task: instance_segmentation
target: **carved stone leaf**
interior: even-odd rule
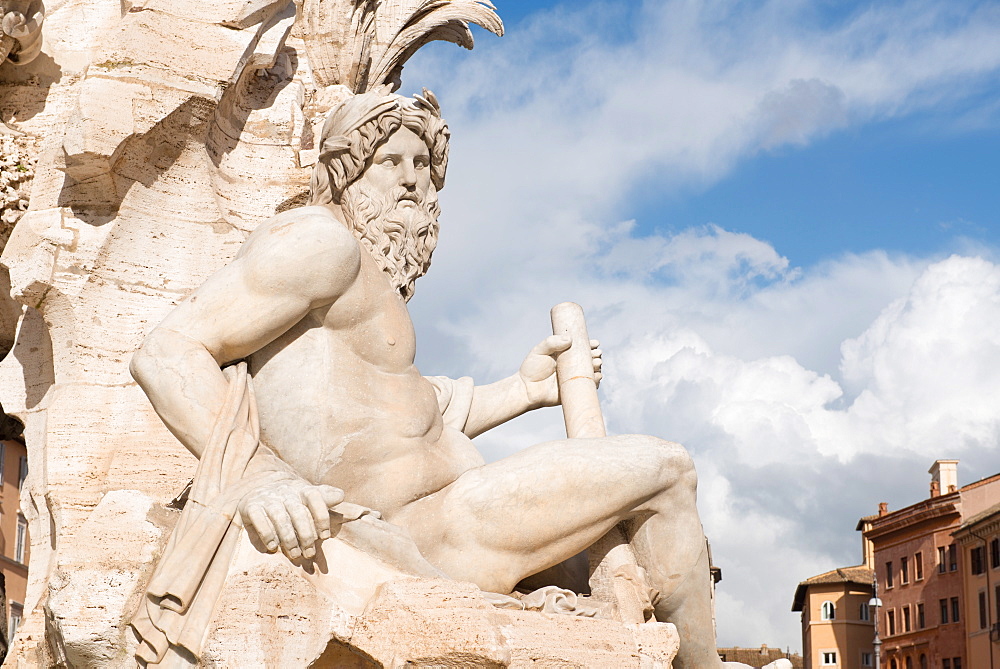
[[[297,0],[305,29],[304,39],[315,79],[321,87],[343,84],[355,91],[367,80],[370,44],[374,37],[377,0]]]
[[[383,2],[378,9],[378,18],[376,28],[376,39],[383,44],[388,44],[395,36],[401,26],[406,24],[422,6],[426,4],[426,0],[391,0]]]
[[[380,52],[372,57],[371,80],[381,82],[391,82],[397,80],[403,65],[418,49],[428,42],[437,40],[448,41],[469,49],[473,48],[473,37],[467,23],[475,23],[498,35],[503,35],[503,26],[492,4],[483,0],[409,0],[404,3],[387,3],[380,6],[376,21],[380,38],[377,47]],[[401,11],[402,5],[411,10],[408,16]],[[392,36],[383,40],[383,35]]]
[[[423,45],[434,40],[449,41],[471,49],[474,42],[467,23],[476,23],[498,35],[503,35],[503,26],[492,4],[485,0],[295,0],[300,4],[309,59],[317,82],[321,87],[342,84],[358,94],[387,83],[398,84],[398,74],[408,58]]]

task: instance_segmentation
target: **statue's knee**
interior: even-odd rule
[[[647,437],[650,441],[649,448],[657,454],[659,470],[664,486],[673,489],[694,492],[697,487],[697,475],[694,462],[687,450],[679,444],[653,437]]]

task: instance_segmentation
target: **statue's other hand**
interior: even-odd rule
[[[594,373],[595,382],[598,388],[603,377],[602,368],[603,361],[602,358],[603,353],[600,348],[600,342],[595,339],[591,339],[590,342]]]
[[[563,335],[551,335],[534,347],[525,359],[520,368],[519,373],[525,387],[529,403],[533,407],[557,406],[559,402],[559,396],[556,375],[556,359],[558,355],[569,348],[571,344],[570,337]],[[590,340],[595,380],[599,385],[602,376],[602,353],[597,340]]]
[[[245,496],[238,507],[247,531],[254,532],[269,552],[273,552],[280,548],[291,560],[303,557],[310,559],[315,556],[315,542],[331,537],[331,518],[330,509],[344,500],[344,493],[339,489],[326,485],[312,485],[302,480],[278,482],[261,488]]]

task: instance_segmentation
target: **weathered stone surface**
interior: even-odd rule
[[[21,216],[2,257],[18,301],[2,305],[17,318],[8,329],[14,348],[0,364],[3,409],[24,421],[31,471],[24,492],[33,550],[25,618],[12,659],[38,667],[64,658],[80,667],[132,661],[123,645],[126,627],[152,564],[177,515],[166,506],[192,476],[196,462],[168,433],[128,374],[128,361],[147,331],[184,295],[234,255],[248,231],[308,184],[308,174],[296,164],[299,136],[280,132],[263,145],[264,126],[302,127],[302,112],[290,77],[302,78],[297,66],[278,80],[263,70],[278,61],[296,63],[295,49],[281,42],[291,23],[287,16],[261,32],[266,16],[239,29],[200,22],[206,11],[225,12],[218,2],[185,14],[181,45],[136,38],[150,16],[137,2],[125,14],[118,0],[71,0],[54,7],[45,22],[45,49],[31,65],[0,67],[0,116],[13,128],[38,138],[29,210]],[[215,143],[218,155],[229,154],[257,127],[257,162],[271,166],[271,180],[229,176],[215,165],[205,143],[227,127],[226,142]],[[255,209],[247,202],[238,218],[221,209],[214,184],[228,179],[242,183],[233,190],[263,196]],[[191,80],[192,62],[215,62],[214,77]],[[247,101],[239,118],[225,94],[231,90]],[[262,104],[287,88],[280,105]],[[226,107],[224,124],[215,119],[220,105]],[[228,7],[238,14],[248,3],[237,2]],[[244,174],[252,161],[238,158]],[[205,48],[227,48],[208,57]]]
[[[0,249],[5,245],[15,224],[21,217],[27,208],[31,182],[34,175],[34,167],[37,160],[37,146],[34,138],[27,136],[5,135],[0,132]]]
[[[392,667],[474,666],[523,667],[543,666],[668,668],[678,648],[678,638],[673,625],[658,623],[624,625],[607,619],[502,610],[492,607],[475,586],[451,581],[419,580],[387,583],[381,587],[366,613],[357,623],[349,640],[349,646],[381,666]],[[341,647],[335,643],[326,656],[341,656]],[[312,666],[324,666],[322,659]]]

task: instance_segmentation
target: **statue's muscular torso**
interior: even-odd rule
[[[405,304],[366,250],[360,247],[360,269],[348,288],[331,303],[314,308],[301,320],[250,357],[250,368],[254,378],[263,442],[308,481],[343,488],[347,500],[375,508],[390,518],[402,506],[443,488],[465,471],[483,462],[466,436],[444,425],[433,386],[414,367],[415,333]],[[295,237],[297,225],[293,218],[284,233]],[[329,225],[344,226],[330,214]],[[348,233],[348,243],[358,246],[358,242]]]

